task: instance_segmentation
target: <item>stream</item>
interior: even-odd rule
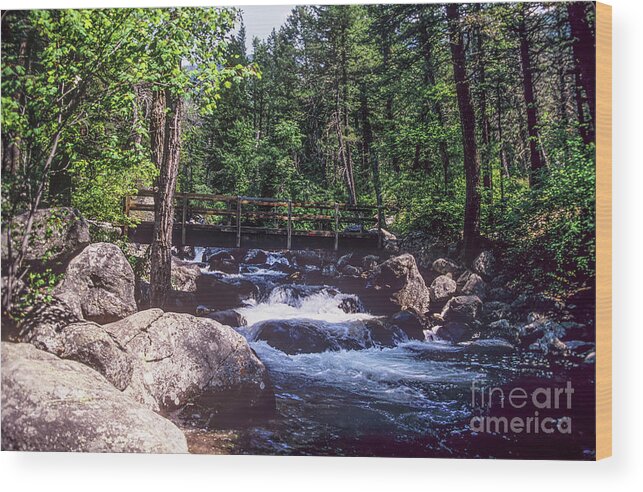
[[[192,453],[295,455],[443,457],[559,458],[590,459],[593,455],[593,411],[582,404],[592,398],[593,372],[577,365],[562,363],[529,351],[471,350],[465,346],[439,341],[410,340],[402,333],[397,335],[392,346],[382,346],[374,339],[371,327],[380,317],[367,313],[357,296],[330,286],[293,283],[288,274],[272,268],[276,262],[288,266],[288,259],[279,253],[270,253],[265,265],[241,265],[240,274],[226,274],[202,269],[203,274],[220,278],[249,280],[260,289],[258,298],[235,310],[247,320],[247,325],[236,329],[247,338],[252,348],[269,370],[276,397],[277,415],[262,421],[227,421],[217,429],[202,429],[186,423],[184,427]],[[572,435],[477,432],[471,428],[471,417],[482,413],[472,403],[472,382],[479,387],[516,387],[563,386],[568,379],[574,382],[575,406],[567,412],[573,419]],[[323,334],[331,349],[307,354],[305,350],[281,350],[258,338],[262,325],[270,324],[307,325]],[[197,248],[196,258],[201,259],[202,249]]]

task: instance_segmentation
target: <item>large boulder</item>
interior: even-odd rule
[[[459,292],[463,295],[474,295],[483,300],[486,298],[487,290],[487,286],[483,279],[477,274],[472,272],[466,271],[458,279],[457,284],[459,288]]]
[[[393,314],[388,320],[388,327],[394,332],[400,330],[410,339],[423,340],[425,339],[424,330],[426,326],[424,319],[415,312],[407,310]]]
[[[314,353],[318,353],[330,350],[338,350],[341,348],[332,339],[319,325],[312,321],[302,320],[270,320],[259,323],[253,327],[253,339],[266,341],[271,346],[287,354]]]
[[[239,264],[233,255],[226,251],[222,250],[210,256],[208,262],[210,272],[211,271],[217,271],[228,274],[239,274]]]
[[[101,326],[92,322],[82,322],[75,319],[66,311],[61,303],[57,302],[49,306],[43,306],[38,312],[30,313],[28,324],[24,324],[20,340],[32,344],[39,349],[53,354],[63,359],[70,359],[83,363],[100,373],[118,389],[123,391],[131,381],[133,368],[131,358],[120,344]]]
[[[432,331],[436,338],[454,343],[459,343],[470,339],[473,334],[473,330],[468,324],[456,321],[451,321],[441,325],[434,327]]]
[[[441,314],[441,318],[447,321],[456,321],[464,323],[472,323],[480,317],[482,310],[482,301],[476,296],[457,296],[448,301]]]
[[[374,339],[370,327],[367,323],[357,320],[347,323],[334,324],[316,320],[295,319],[291,320],[270,320],[258,323],[246,330],[250,339],[266,341],[269,345],[287,354],[318,353],[327,351],[350,350],[359,350],[372,347],[381,344],[382,337]],[[388,329],[387,331],[393,334],[400,330]]]
[[[184,435],[174,424],[119,391],[95,371],[78,362],[62,359],[37,349],[33,345],[2,342],[2,450],[42,451],[177,453],[187,453],[187,443]]]
[[[108,323],[125,317],[137,311],[135,296],[135,279],[133,270],[123,253],[116,245],[109,243],[95,243],[88,246],[70,262],[66,270],[64,280],[55,288],[54,295],[66,302],[77,315],[81,318],[99,323]]]
[[[414,257],[409,254],[403,254],[389,259],[376,267],[369,276],[368,285],[375,293],[369,300],[371,305],[376,309],[382,312],[391,314],[400,310],[412,309],[422,314],[429,310],[430,300],[430,293],[417,267]]]
[[[446,275],[440,275],[434,279],[430,286],[431,300],[437,304],[443,305],[445,303],[456,293],[457,285],[453,279]]]
[[[268,259],[268,254],[264,250],[258,249],[249,250],[243,260],[243,263],[254,265],[262,265],[267,263]]]
[[[197,287],[196,298],[197,302],[213,310],[222,310],[239,307],[245,304],[246,301],[259,298],[260,294],[259,288],[252,282],[246,279],[238,278],[221,278],[212,274],[206,274],[199,276],[196,280]]]
[[[173,289],[175,290],[187,292],[195,292],[197,289],[196,279],[201,275],[201,268],[196,264],[183,261],[172,256],[171,273],[171,280]]]
[[[75,209],[63,207],[61,208],[50,208],[37,210],[34,215],[32,229],[26,255],[24,259],[33,269],[39,269],[43,267],[52,267],[57,270],[62,270],[67,262],[81,250],[90,243],[90,233],[88,223]],[[12,233],[12,246],[15,252],[22,241],[28,220],[28,214],[24,213],[16,217],[11,227]],[[2,230],[2,263],[6,265],[8,246],[8,237],[6,228]]]
[[[105,326],[106,330],[119,341],[134,358],[134,369],[132,382],[124,392],[139,401],[148,404],[153,410],[172,411],[179,409],[192,412],[206,418],[217,414],[241,412],[245,414],[270,415],[274,409],[274,395],[266,368],[250,348],[245,338],[229,327],[207,318],[198,318],[187,314],[165,313],[157,308],[137,313],[120,321]]]

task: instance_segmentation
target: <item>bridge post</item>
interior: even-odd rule
[[[239,248],[241,247],[241,197],[237,195],[237,199],[236,222],[237,233],[236,237],[236,247]]]
[[[334,205],[335,219],[335,229],[334,246],[334,250],[337,251],[338,250],[339,228],[339,205],[336,201]]]
[[[288,199],[288,210],[287,231],[287,250],[290,250],[292,245],[292,201]]]
[[[185,246],[186,242],[186,222],[187,218],[188,198],[187,193],[184,193],[182,211],[182,231],[181,236],[182,246]]]

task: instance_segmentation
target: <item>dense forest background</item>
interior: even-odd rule
[[[92,219],[123,224],[122,197],[143,187],[174,186],[172,171],[175,167],[177,189],[185,191],[376,204],[395,210],[390,228],[400,236],[418,229],[446,241],[464,241],[465,262],[482,238],[499,246],[521,279],[555,290],[584,285],[594,279],[594,128],[595,114],[594,65],[594,3],[559,3],[295,6],[285,24],[264,40],[252,40],[252,53],[247,52],[242,13],[226,9],[194,9],[71,11],[14,11],[2,13],[2,228],[22,211],[44,206],[72,205]],[[176,142],[164,160],[155,155],[159,110]]]

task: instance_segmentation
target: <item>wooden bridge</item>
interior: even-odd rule
[[[176,193],[173,245],[209,246],[275,249],[332,249],[336,251],[350,249],[381,249],[383,239],[381,226],[384,216],[382,207],[316,202],[295,201],[279,199],[192,193]],[[154,224],[154,191],[142,190],[135,195],[126,196],[124,202],[125,215],[140,222],[136,227],[125,227],[124,233],[136,242],[150,243]]]

